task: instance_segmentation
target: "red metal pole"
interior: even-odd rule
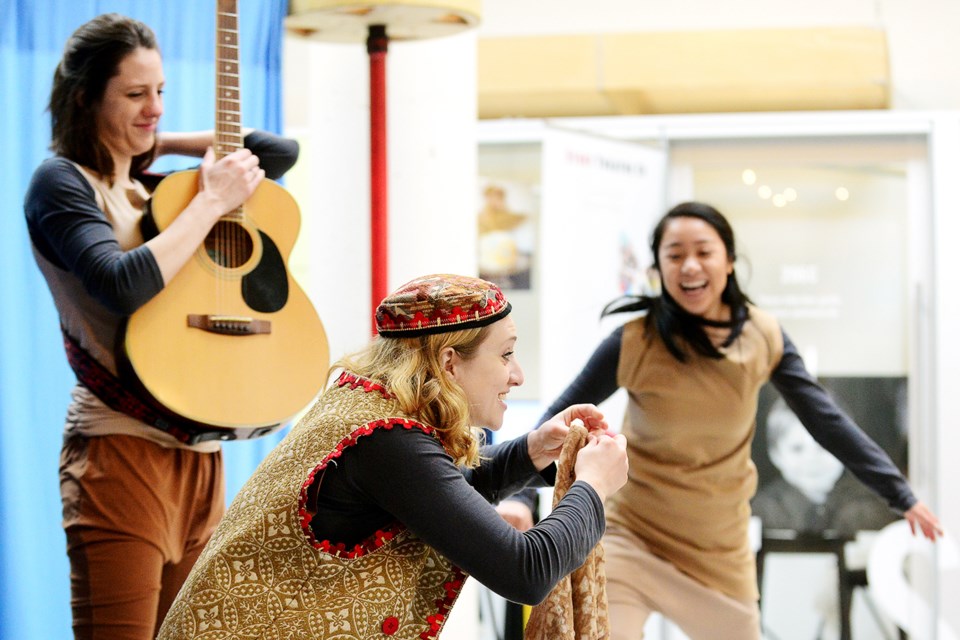
[[[375,310],[387,293],[388,269],[387,158],[386,91],[385,74],[388,39],[385,25],[371,25],[368,32],[367,47],[370,60],[370,118],[371,222],[371,312],[372,334],[376,334]]]

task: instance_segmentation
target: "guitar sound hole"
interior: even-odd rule
[[[205,240],[204,244],[207,254],[214,263],[223,268],[238,268],[250,260],[253,249],[253,242],[247,231],[242,225],[235,222],[220,220],[214,227]]]

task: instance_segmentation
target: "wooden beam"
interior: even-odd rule
[[[889,108],[890,94],[886,34],[875,28],[817,28],[813,29],[777,29],[483,38],[478,45],[478,93],[480,118],[562,116]]]

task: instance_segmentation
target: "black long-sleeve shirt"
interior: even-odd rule
[[[904,477],[880,446],[870,438],[839,408],[826,391],[806,369],[798,350],[783,331],[784,354],[771,375],[771,382],[816,441],[836,457],[862,482],[887,501],[890,507],[901,513],[913,506],[917,500]],[[618,389],[617,376],[624,327],[617,327],[597,348],[579,375],[550,406],[537,424],[542,423],[566,407],[578,403],[591,403],[598,404],[609,397]]]
[[[129,315],[156,295],[163,287],[162,275],[150,250],[142,245],[125,252],[119,246],[114,230],[97,205],[93,188],[72,163],[61,157],[53,157],[43,162],[34,173],[26,195],[24,209],[30,238],[39,253],[52,264],[79,277],[89,293],[109,310],[121,316]],[[295,140],[260,131],[253,131],[245,136],[244,145],[256,154],[268,178],[278,179],[297,161],[299,149]]]
[[[353,544],[395,520],[403,523],[428,544],[493,591],[512,601],[533,604],[541,602],[560,579],[578,567],[601,538],[604,528],[604,508],[594,489],[584,482],[576,482],[551,514],[535,527],[521,533],[502,519],[491,504],[527,486],[546,486],[554,481],[555,465],[537,474],[527,451],[526,436],[484,448],[482,465],[466,471],[455,466],[437,439],[417,429],[378,430],[342,454],[321,479],[316,514],[310,524],[317,539]]]

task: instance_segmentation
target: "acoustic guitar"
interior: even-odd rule
[[[300,228],[299,208],[291,195],[275,181],[264,180],[244,206],[220,219],[193,257],[162,291],[129,318],[124,335],[123,351],[127,373],[150,398],[173,416],[213,429],[268,427],[285,423],[309,404],[323,386],[330,362],[325,329],[307,296],[290,275],[287,262]],[[216,36],[216,113],[213,147],[218,159],[242,147],[237,0],[218,0]],[[150,200],[149,213],[158,231],[165,229],[188,204],[199,189],[197,170],[176,172],[162,179]]]

